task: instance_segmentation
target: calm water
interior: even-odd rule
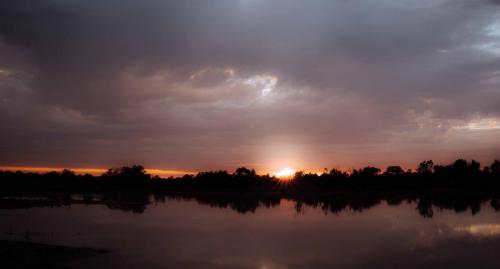
[[[500,268],[500,212],[496,212],[486,203],[481,206],[481,211],[473,215],[470,210],[459,214],[449,210],[436,209],[432,218],[425,218],[417,211],[415,203],[405,203],[395,206],[389,206],[384,202],[361,212],[345,210],[337,214],[326,214],[322,209],[304,206],[298,214],[294,202],[282,199],[278,205],[270,208],[260,207],[253,212],[243,214],[231,209],[201,205],[194,201],[169,200],[151,205],[141,214],[109,209],[104,205],[74,205],[66,207],[19,209],[0,209],[2,239],[28,240],[45,243],[110,249],[110,253],[94,258],[79,261],[70,265],[79,268],[105,268],[111,266],[119,268],[295,268]]]

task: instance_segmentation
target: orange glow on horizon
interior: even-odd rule
[[[86,168],[64,167],[48,167],[26,166],[0,166],[0,171],[12,171],[31,172],[36,173],[59,172],[65,169],[71,170],[77,174],[89,174],[97,176],[102,174],[108,171],[108,168]],[[316,169],[296,169],[286,166],[278,170],[264,170],[259,173],[257,170],[257,174],[262,175],[269,175],[274,176],[280,179],[285,180],[293,178],[296,172],[310,173],[320,175],[324,173],[329,173],[330,169],[327,168],[322,170]],[[196,175],[199,171],[168,170],[152,168],[145,168],[146,173],[162,177],[180,177],[186,175]],[[355,168],[348,168],[338,167],[334,169],[350,174]],[[381,169],[383,172],[386,167],[382,166]],[[231,172],[231,170],[227,170],[225,171]]]
[[[77,174],[83,174],[100,175],[106,172],[109,169],[101,168],[75,168],[53,167],[40,167],[18,166],[0,166],[0,170],[7,171],[18,171],[25,172],[44,173],[56,171],[61,171],[65,169],[71,170]],[[188,174],[195,174],[198,172],[186,171],[169,170],[155,169],[145,169],[146,173],[154,175],[163,176],[182,176]]]
[[[71,170],[77,174],[89,174],[97,176],[102,174],[106,172],[109,168],[82,168],[60,167],[47,167],[25,166],[0,166],[0,171],[12,171],[29,172],[38,173],[59,172],[65,169]],[[257,174],[263,175],[268,174],[284,180],[292,178],[297,171],[302,171],[306,173],[314,173],[320,175],[325,171],[320,172],[307,170],[295,170],[289,167],[284,167],[278,171],[274,172],[267,171],[262,173]],[[161,176],[162,177],[167,177],[171,176],[175,177],[187,175],[195,175],[199,172],[195,171],[169,170],[157,169],[152,168],[150,169],[147,168],[145,169],[148,174]],[[349,172],[351,171],[347,169],[343,169],[340,171]]]

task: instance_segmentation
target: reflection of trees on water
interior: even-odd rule
[[[118,209],[124,211],[129,211],[135,213],[142,213],[150,203],[150,196],[147,192],[141,191],[128,191],[124,192],[115,192],[110,194],[102,195],[103,202],[108,208],[113,209]]]
[[[433,209],[433,205],[438,208],[442,210],[452,210],[457,213],[460,213],[470,211],[474,215],[481,211],[481,204],[485,203],[490,202],[490,206],[496,211],[500,211],[500,204],[498,203],[499,199],[498,197],[492,197],[484,196],[477,194],[469,194],[463,193],[453,194],[445,193],[441,193],[438,195],[423,195],[419,197],[417,205],[417,209],[422,216],[428,217],[432,217],[434,213]]]
[[[328,195],[312,195],[273,193],[265,194],[254,194],[246,193],[237,194],[183,193],[151,193],[144,191],[135,191],[130,190],[100,193],[72,194],[50,194],[33,197],[28,196],[20,197],[5,196],[0,199],[0,208],[58,207],[79,204],[90,205],[94,204],[106,206],[110,209],[136,213],[142,213],[152,204],[162,204],[177,200],[190,201],[195,201],[199,204],[217,208],[227,208],[243,214],[255,212],[259,208],[271,208],[280,205],[283,198],[294,202],[294,208],[300,214],[305,207],[317,208],[328,214],[329,213],[337,214],[345,211],[362,212],[384,202],[391,206],[395,206],[405,203],[414,203],[419,214],[424,217],[433,217],[435,210],[451,210],[457,213],[469,212],[476,215],[481,209],[481,205],[488,205],[496,211],[500,211],[500,196],[482,193],[470,194],[462,192],[404,193],[385,193],[381,192],[363,193],[340,193]]]

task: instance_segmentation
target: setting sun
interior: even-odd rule
[[[293,169],[286,167],[275,173],[275,177],[276,176],[280,178],[284,178],[294,176],[292,175],[296,172]]]

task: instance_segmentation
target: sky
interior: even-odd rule
[[[101,168],[142,163],[147,168],[173,171],[232,170],[240,166],[254,167],[259,173],[272,172],[287,167],[299,170],[321,171],[324,167],[348,169],[371,165],[382,167],[397,164],[410,169],[426,158],[444,164],[458,158],[475,159],[486,165],[500,156],[500,1],[496,0],[341,0],[337,1],[261,0],[105,1],[67,0],[37,1],[0,1],[0,166]]]

